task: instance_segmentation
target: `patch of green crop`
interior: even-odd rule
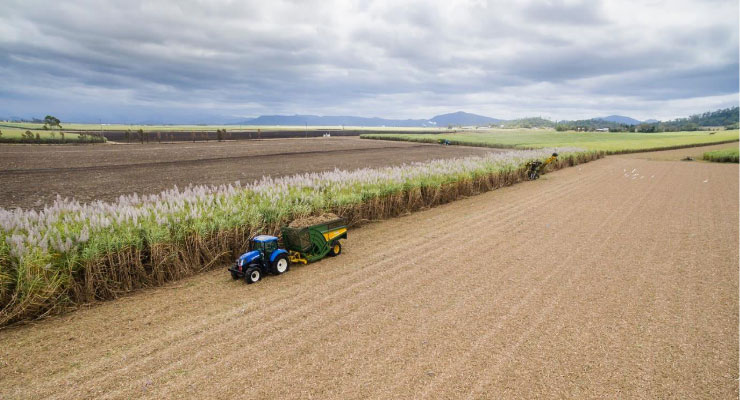
[[[738,163],[740,156],[740,151],[736,146],[735,148],[719,150],[707,152],[703,153],[703,159],[708,161],[715,162],[719,162]]]
[[[534,129],[503,129],[497,130],[475,131],[454,133],[432,134],[363,134],[362,138],[375,139],[438,143],[440,139],[448,139],[451,144],[501,148],[516,148],[575,147],[612,153],[618,153],[676,148],[729,142],[738,140],[738,130],[678,132],[648,133],[600,132],[580,132],[570,131],[560,132],[552,130]]]
[[[79,134],[56,130],[35,130],[15,128],[0,127],[0,143],[58,143],[67,142],[74,143],[94,141],[98,141],[97,137],[87,135],[82,139]]]

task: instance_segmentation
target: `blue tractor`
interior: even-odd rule
[[[250,242],[249,251],[240,256],[235,263],[229,270],[233,279],[237,279],[244,278],[249,284],[258,282],[264,274],[271,273],[277,275],[287,272],[290,266],[290,260],[288,250],[278,248],[278,238],[270,235],[260,235],[253,238]]]

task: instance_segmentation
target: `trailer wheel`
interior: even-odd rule
[[[258,282],[261,278],[261,272],[259,268],[253,268],[255,267],[247,269],[247,270],[245,274],[245,279],[248,284],[250,284]]]
[[[335,241],[337,242],[334,242],[330,250],[330,255],[333,256],[338,256],[340,253],[341,255],[342,248],[341,244],[339,241]]]
[[[288,271],[290,264],[288,258],[283,254],[276,258],[272,264],[272,273],[276,275],[282,274]]]

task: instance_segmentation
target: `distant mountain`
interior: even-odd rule
[[[739,107],[732,107],[662,122],[655,119],[640,121],[630,117],[617,115],[574,121],[562,120],[555,122],[538,117],[523,118],[506,120],[459,111],[435,116],[429,119],[391,119],[375,117],[299,115],[265,115],[245,120],[243,117],[204,112],[163,110],[155,109],[142,111],[137,109],[102,112],[80,115],[74,118],[64,114],[54,115],[61,119],[63,123],[88,123],[92,124],[107,123],[117,123],[131,125],[233,125],[314,126],[423,127],[474,126],[503,125],[508,128],[553,127],[565,129],[569,127],[582,128],[597,128],[626,129],[631,125],[660,125],[659,129],[679,129],[690,130],[697,127],[718,126],[737,126],[740,115]],[[28,115],[14,116],[11,111],[6,111],[0,120],[19,121],[41,121],[39,116]]]
[[[244,125],[260,125],[293,126],[301,126],[305,125],[314,126],[359,126],[378,127],[383,126],[406,127],[417,127],[434,126],[436,125],[428,120],[420,119],[411,119],[401,120],[378,118],[371,118],[351,116],[327,116],[305,115],[294,115],[290,116],[282,115],[267,115],[251,119],[242,123]]]
[[[609,115],[611,116],[604,117],[594,118],[594,120],[599,120],[621,124],[628,125],[637,125],[641,123],[641,121],[629,117],[617,115]]]
[[[31,117],[9,116],[2,116],[4,117],[0,117],[0,121],[19,122],[34,122],[34,123],[38,122],[43,123],[43,120],[42,120],[38,118]]]
[[[459,111],[454,113],[439,115],[429,119],[398,119],[372,118],[352,116],[328,116],[306,115],[266,115],[245,121],[240,124],[247,125],[300,126],[304,125],[315,126],[356,126],[377,127],[381,126],[398,127],[445,127],[449,125],[458,126],[486,125],[499,123],[503,120]]]
[[[688,130],[695,130],[701,127],[723,126],[737,129],[738,123],[740,119],[740,107],[735,107],[692,115],[687,118],[680,118],[668,121],[661,122],[657,124],[657,129]]]
[[[454,126],[480,126],[492,124],[498,124],[504,120],[459,111],[458,112],[439,115],[431,118],[431,121],[435,122],[437,126],[444,127],[451,125]]]
[[[724,109],[693,115],[688,118],[688,121],[695,123],[701,126],[722,126],[734,124],[738,124],[740,117],[740,107],[735,106],[735,107]]]

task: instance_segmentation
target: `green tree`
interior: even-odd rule
[[[48,128],[58,127],[60,130],[62,127],[60,124],[61,121],[57,118],[53,116],[49,115],[47,115],[44,119],[45,126],[48,126]]]

